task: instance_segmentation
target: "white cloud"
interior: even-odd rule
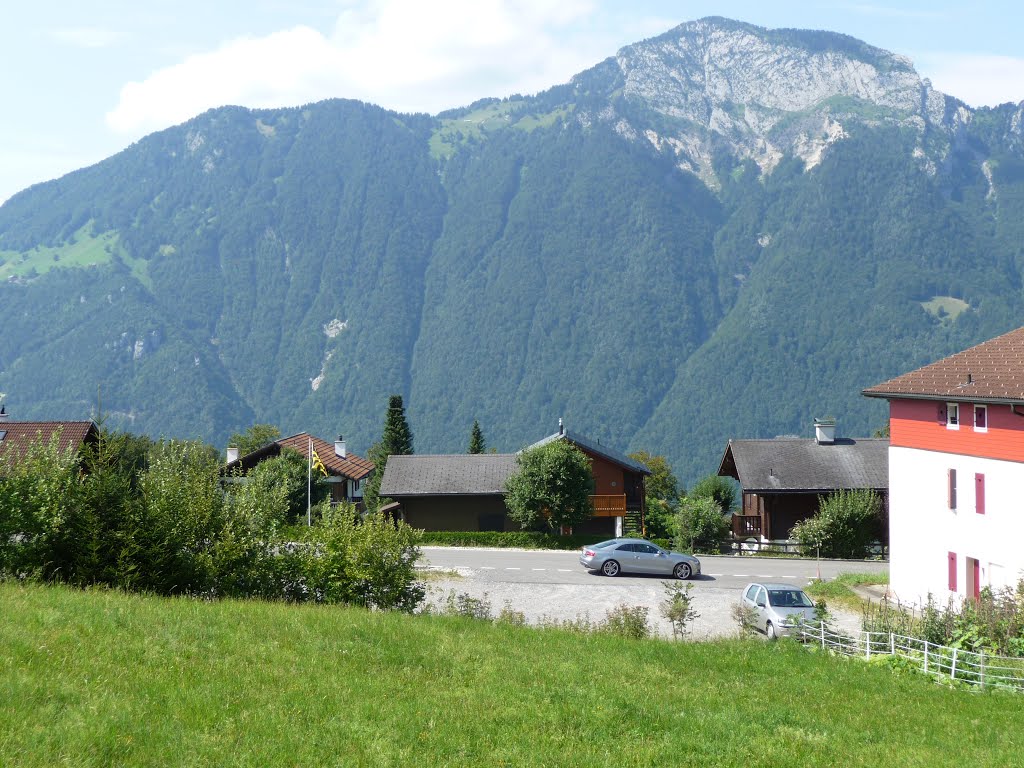
[[[50,35],[58,41],[85,48],[100,48],[108,46],[118,38],[118,34],[110,29],[98,27],[63,27],[50,30]]]
[[[592,3],[586,0],[551,3],[546,0],[446,0],[427,4],[419,0],[366,0],[344,6],[329,36],[303,25],[261,37],[230,40],[217,50],[193,55],[144,79],[123,85],[117,106],[107,114],[107,124],[119,133],[135,136],[185,120],[209,108],[229,104],[257,107],[291,106],[331,97],[357,98],[397,110],[434,112],[463,105],[481,97],[535,92],[563,81],[612,53],[617,45],[608,34],[594,34]]]
[[[1016,103],[1024,100],[1024,58],[977,54],[939,54],[929,53],[914,57],[917,70],[922,77],[928,77],[937,90],[960,99],[973,107],[992,106],[1008,102]]]

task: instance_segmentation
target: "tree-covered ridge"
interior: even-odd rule
[[[626,94],[627,71],[613,58],[538,96],[486,100],[434,117],[398,113],[339,99],[289,110],[218,109],[151,136],[102,163],[22,192],[0,208],[0,278],[0,349],[0,387],[15,418],[67,419],[87,417],[100,397],[113,424],[156,436],[201,438],[223,446],[228,436],[256,422],[279,424],[284,432],[343,433],[364,456],[382,429],[380,406],[391,393],[401,393],[420,452],[463,452],[471,422],[485,424],[488,449],[515,450],[550,432],[558,418],[616,448],[664,454],[685,485],[713,470],[728,438],[807,434],[814,416],[837,415],[841,434],[869,435],[885,421],[881,405],[860,398],[860,389],[1019,325],[1024,281],[1024,146],[1020,105],[970,111],[950,99],[915,122],[898,108],[857,96],[836,96],[776,123],[765,140],[797,139],[827,113],[832,134],[806,156],[784,152],[770,168],[736,150],[729,136]],[[721,126],[740,121],[749,105],[722,103]],[[814,52],[814,33],[774,31]],[[832,36],[832,56],[852,55]],[[704,149],[691,157],[672,141]]]

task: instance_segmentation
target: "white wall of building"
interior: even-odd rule
[[[943,606],[951,596],[965,597],[968,586],[967,558],[974,558],[980,562],[980,586],[996,588],[1015,585],[1024,575],[1024,464],[901,447],[891,447],[889,453],[890,587],[902,603],[924,604],[929,593]],[[976,513],[975,473],[985,475],[985,514]],[[957,471],[956,509],[950,509],[948,503],[948,471],[951,467]],[[953,593],[948,588],[948,555],[956,552],[957,588]]]

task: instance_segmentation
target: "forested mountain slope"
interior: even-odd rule
[[[884,407],[858,394],[866,386],[1021,324],[1024,257],[1024,104],[976,110],[931,89],[906,60],[839,34],[761,28],[722,19],[704,19],[635,45],[542,95],[485,101],[434,117],[395,114],[366,104],[339,100],[282,110],[218,109],[145,139],[100,164],[22,192],[0,207],[0,386],[16,418],[81,418],[93,412],[99,387],[109,421],[137,431],[214,441],[257,421],[327,435],[343,432],[358,452],[378,437],[388,393],[403,393],[419,451],[464,451],[474,417],[498,450],[515,449],[553,431],[560,415],[575,429],[623,448],[665,453],[686,480],[713,470],[728,438],[808,433],[813,416],[835,415],[842,434],[865,434],[885,423]]]

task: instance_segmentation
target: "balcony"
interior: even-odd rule
[[[615,495],[591,495],[590,498],[593,509],[593,517],[616,517],[625,516],[627,507],[625,494],[619,494]]]
[[[743,538],[754,536],[758,537],[762,535],[761,515],[744,515],[734,514],[732,518],[732,529],[734,537]]]

